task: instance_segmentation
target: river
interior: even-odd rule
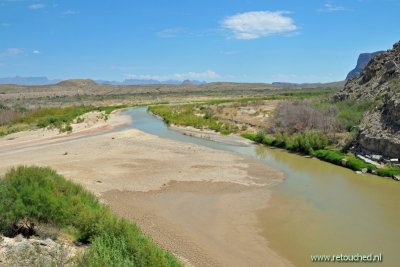
[[[183,135],[171,130],[160,120],[148,113],[146,108],[136,108],[127,110],[123,113],[132,117],[132,123],[129,127],[162,137],[196,144],[240,154],[263,162],[284,172],[286,179],[280,184],[272,189],[272,197],[267,208],[258,213],[262,230],[261,234],[265,236],[271,248],[297,266],[327,266],[327,263],[321,264],[311,263],[310,255],[324,254],[328,255],[347,254],[383,254],[383,262],[374,264],[380,266],[400,266],[400,255],[398,246],[400,241],[400,183],[388,179],[366,174],[356,174],[352,171],[315,159],[307,158],[288,152],[259,145],[239,146],[216,142]],[[350,266],[362,265],[354,263]]]

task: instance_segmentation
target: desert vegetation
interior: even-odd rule
[[[245,131],[250,126],[262,127],[264,120],[260,121],[251,119],[259,114],[257,110],[251,114],[249,119],[238,118],[235,114],[239,108],[251,106],[255,107],[255,109],[259,108],[261,112],[265,114],[270,111],[262,110],[264,105],[269,105],[273,101],[279,101],[295,99],[301,99],[318,97],[322,97],[331,93],[336,90],[329,88],[321,88],[319,89],[296,89],[288,90],[284,89],[273,92],[274,94],[255,97],[218,98],[195,102],[190,104],[181,104],[165,106],[150,106],[149,111],[163,118],[166,123],[182,126],[190,126],[201,129],[208,129],[225,134],[235,133]]]
[[[295,152],[313,156],[322,160],[346,167],[356,171],[369,172],[383,176],[392,176],[400,174],[400,169],[390,165],[380,168],[357,157],[350,150],[358,136],[359,126],[363,117],[370,109],[379,104],[380,99],[372,99],[360,101],[350,100],[334,101],[332,97],[334,91],[324,89],[312,91],[303,89],[298,91],[294,90],[289,94],[282,94],[253,98],[229,99],[215,99],[193,104],[149,107],[149,111],[162,117],[166,123],[183,126],[190,126],[201,129],[210,129],[224,134],[237,133],[250,140],[267,145],[286,149]]]
[[[349,149],[358,133],[358,127],[364,115],[369,109],[375,105],[374,101],[359,101],[349,100],[338,102],[334,102],[329,99],[319,99],[315,101],[308,100],[294,101],[286,101],[279,103],[271,119],[271,127],[261,130],[257,134],[245,133],[241,135],[246,138],[262,144],[283,148],[292,151],[313,156],[322,160],[338,165],[344,166],[356,171],[369,172],[382,176],[386,176],[390,177],[400,174],[400,169],[392,166],[388,166],[379,168],[356,157]]]
[[[150,106],[149,111],[157,115],[162,117],[167,124],[172,124],[182,126],[191,126],[200,129],[209,129],[224,134],[228,134],[233,133],[238,131],[238,127],[232,124],[220,121],[214,117],[208,108],[202,105],[190,104],[185,105],[167,106]]]
[[[137,226],[112,214],[109,208],[99,203],[96,197],[81,187],[69,181],[49,168],[20,166],[9,171],[0,180],[0,234],[11,237],[21,234],[27,237],[38,235],[45,235],[47,226],[51,226],[52,232],[52,238],[56,240],[58,235],[67,235],[77,242],[86,243],[87,247],[82,255],[77,255],[72,266],[181,266],[180,262],[170,253],[160,248],[139,230]]]
[[[99,111],[103,113],[103,118],[107,119],[109,114],[114,110],[126,107],[122,105],[101,107],[87,106],[81,106],[61,107],[57,108],[53,107],[29,109],[18,105],[10,107],[4,105],[0,105],[0,136],[2,136],[24,130],[39,128],[54,128],[59,129],[60,132],[67,132],[72,130],[71,124],[78,118],[79,123],[79,116],[91,111]]]

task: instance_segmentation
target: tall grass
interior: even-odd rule
[[[172,255],[159,247],[139,230],[137,226],[113,215],[107,207],[99,203],[95,196],[48,168],[21,166],[10,170],[0,181],[0,233],[10,237],[18,234],[14,226],[19,220],[27,218],[34,222],[54,225],[63,229],[68,229],[78,241],[91,244],[85,255],[78,260],[78,266],[181,266],[180,262]]]
[[[149,106],[148,110],[153,113],[163,118],[167,124],[172,124],[182,126],[191,126],[200,129],[210,129],[219,132],[223,134],[228,134],[233,133],[238,131],[238,127],[234,125],[228,123],[222,122],[212,117],[212,115],[200,109],[196,111],[200,113],[197,116],[195,113],[195,109],[198,108],[198,105],[192,104],[184,104],[186,105],[168,106]]]

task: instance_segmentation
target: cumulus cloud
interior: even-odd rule
[[[254,39],[264,37],[275,34],[290,32],[297,30],[298,28],[295,24],[294,20],[288,16],[288,12],[284,11],[278,11],[274,12],[270,11],[255,11],[251,12],[240,13],[232,16],[225,17],[222,23],[222,27],[232,32],[234,38],[239,39]]]
[[[40,9],[45,8],[45,4],[40,3],[36,3],[36,4],[29,5],[29,9],[36,10]]]
[[[212,79],[216,79],[220,77],[216,72],[209,70],[208,71],[202,72],[196,72],[178,73],[167,75],[160,75],[138,74],[130,74],[126,76],[130,79],[135,79],[154,80],[161,80],[159,81],[168,80],[173,80],[200,79],[207,79],[205,80]]]
[[[181,28],[169,28],[160,31],[156,33],[158,37],[165,38],[169,38],[177,36],[182,30]]]
[[[38,50],[34,50],[33,49],[32,54],[39,54],[42,53]]]
[[[23,51],[23,50],[19,48],[11,48],[1,51],[0,52],[0,57],[7,57],[16,56],[24,52]]]

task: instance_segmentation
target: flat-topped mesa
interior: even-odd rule
[[[335,100],[354,99],[363,99],[380,96],[385,94],[392,89],[396,90],[400,90],[400,42],[397,42],[391,49],[386,52],[376,55],[366,66],[360,75],[349,79],[343,89],[338,92],[335,96]]]
[[[390,50],[374,57],[367,65],[360,76],[348,80],[344,88],[335,95],[335,100],[340,101],[348,99],[374,101],[374,105],[371,109],[365,116],[359,127],[360,132],[358,143],[361,149],[392,158],[400,158],[400,42],[397,42]]]
[[[358,58],[356,67],[351,71],[348,74],[346,78],[346,80],[347,80],[351,79],[360,75],[368,63],[376,56],[382,53],[384,53],[384,51],[376,51],[378,52],[368,53],[364,53],[360,54]]]

